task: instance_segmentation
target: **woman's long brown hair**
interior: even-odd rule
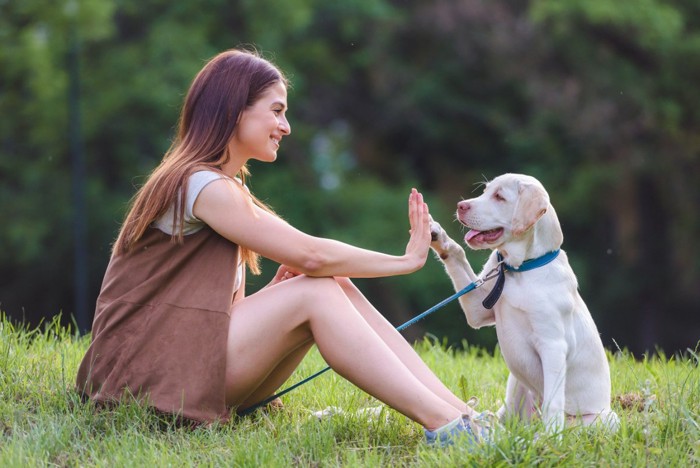
[[[278,81],[287,85],[287,80],[277,68],[254,52],[239,50],[229,50],[219,54],[209,61],[194,79],[186,97],[180,116],[176,138],[160,163],[150,175],[145,183],[136,193],[114,246],[114,256],[130,251],[152,223],[174,203],[176,216],[173,222],[173,241],[183,243],[184,201],[189,176],[196,170],[205,169],[217,171],[228,161],[227,147],[241,113],[247,107],[253,105],[263,92]],[[259,274],[259,256],[254,252],[241,247],[241,257],[253,274]],[[251,195],[252,202],[271,213],[270,208]],[[248,171],[245,165],[238,174],[244,181]]]

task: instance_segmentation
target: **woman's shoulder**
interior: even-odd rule
[[[195,167],[190,174],[188,182],[190,186],[199,187],[199,190],[194,191],[199,192],[203,187],[216,180],[223,179],[227,181],[231,181],[236,182],[239,186],[243,186],[241,179],[237,177],[233,178],[218,169],[207,167]]]
[[[204,181],[210,182],[211,181],[221,179],[225,179],[232,180],[229,176],[222,172],[212,168],[202,167],[197,167],[192,170],[189,176],[188,181],[190,183]]]

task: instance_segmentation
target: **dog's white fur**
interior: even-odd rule
[[[601,422],[614,429],[619,425],[618,417],[610,408],[611,385],[608,362],[599,334],[586,305],[578,293],[578,284],[565,252],[561,251],[557,258],[545,266],[524,272],[507,272],[502,295],[492,310],[484,309],[482,302],[492,288],[488,283],[458,299],[470,326],[477,328],[495,324],[501,352],[510,371],[504,404],[498,412],[499,418],[514,415],[528,421],[539,410],[548,431],[555,432],[564,427],[567,421],[578,421],[585,425]],[[507,264],[517,268],[526,260],[536,258],[560,248],[563,238],[558,219],[543,185],[533,177],[516,174],[504,174],[487,183],[481,196],[458,203],[457,217],[470,231],[464,238],[472,249],[493,249],[481,272],[485,274],[497,266],[496,251],[500,252]],[[467,260],[463,248],[448,236],[439,224],[432,220],[433,249],[440,258],[457,292],[478,278]]]

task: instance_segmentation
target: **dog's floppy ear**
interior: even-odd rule
[[[540,186],[536,184],[526,183],[521,183],[519,190],[519,196],[516,205],[511,223],[511,230],[516,236],[522,234],[532,227],[547,211],[549,204],[549,197],[546,191]]]

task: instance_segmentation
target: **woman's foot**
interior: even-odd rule
[[[491,412],[484,412],[473,418],[466,415],[434,431],[424,430],[427,445],[432,446],[445,447],[453,445],[462,439],[466,439],[468,444],[473,445],[484,443],[489,443],[491,440],[493,428],[490,418]]]
[[[468,424],[465,424],[464,419],[461,417],[433,431],[426,429],[424,429],[426,443],[430,446],[445,447],[453,445],[459,439],[466,437],[469,439],[470,443],[478,442],[472,430]]]

